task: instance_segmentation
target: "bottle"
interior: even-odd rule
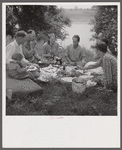
[[[65,70],[66,69],[65,62],[63,64],[63,70]]]

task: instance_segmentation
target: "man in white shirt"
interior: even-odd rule
[[[16,53],[21,53],[23,56],[24,57],[22,50],[22,47],[21,47],[23,43],[24,45],[24,41],[25,43],[27,33],[24,31],[19,31],[16,33],[15,40],[7,45],[6,50],[6,63],[10,62],[9,61],[9,59],[11,59],[13,54]],[[22,62],[26,64],[30,62],[24,58],[23,58]]]

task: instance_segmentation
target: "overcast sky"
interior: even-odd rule
[[[89,4],[88,2],[88,4],[80,3],[73,3],[69,2],[71,3],[67,3],[61,4],[61,3],[57,5],[60,9],[61,7],[64,8],[72,9],[76,7],[77,5],[77,8],[90,8],[94,5],[93,4]]]

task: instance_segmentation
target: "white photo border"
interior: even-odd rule
[[[51,120],[49,116],[6,116],[6,64],[6,40],[5,42],[6,36],[6,5],[50,5],[62,4],[69,5],[77,3],[82,3],[86,5],[88,4],[99,5],[118,5],[118,81],[122,81],[120,79],[120,2],[73,2],[67,3],[63,2],[59,3],[53,2],[46,3],[42,2],[38,2],[18,3],[13,2],[11,3],[2,3],[2,45],[2,82],[2,128],[2,134],[3,140],[2,142],[3,148],[53,148],[92,148],[120,148],[120,82],[118,82],[118,97],[117,108],[118,112],[117,116],[75,116],[77,117],[71,116],[62,116],[61,115],[62,119],[55,119]]]

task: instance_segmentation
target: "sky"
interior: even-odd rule
[[[61,7],[67,9],[72,9],[76,7],[77,5],[77,8],[84,8],[82,9],[86,8],[90,8],[94,5],[93,4],[89,4],[79,3],[73,3],[69,2],[71,3],[66,4],[68,3],[63,4],[59,4],[57,5],[60,9]]]

